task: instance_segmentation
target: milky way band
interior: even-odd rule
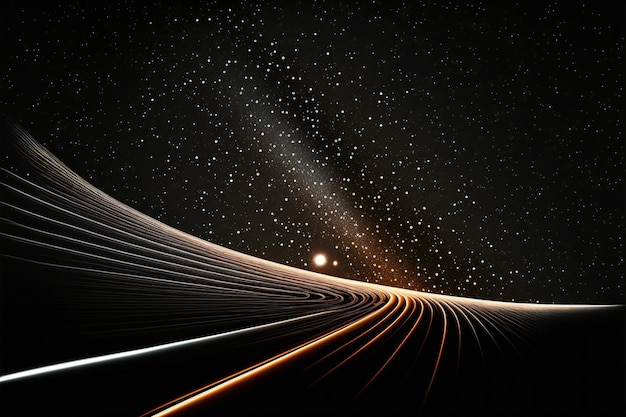
[[[496,414],[509,406],[493,400],[493,375],[503,368],[513,373],[503,377],[511,385],[533,381],[532,373],[559,359],[558,339],[585,343],[585,334],[601,319],[612,327],[623,311],[618,306],[542,305],[498,302],[430,294],[338,278],[288,267],[246,255],[203,241],[159,222],[111,198],[75,174],[17,125],[9,122],[3,134],[4,157],[2,172],[2,353],[0,381],[3,409],[14,412],[41,409],[94,414],[168,415],[214,411],[264,412],[312,414],[386,411],[434,413],[459,413],[474,409]],[[598,369],[589,357],[604,344],[595,338],[600,346],[578,352],[581,384],[588,369]],[[551,396],[535,391],[530,410],[540,409]],[[474,395],[459,394],[472,386],[479,387]],[[463,401],[446,401],[451,396]]]

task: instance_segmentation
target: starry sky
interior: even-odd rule
[[[554,303],[623,303],[624,225],[623,144],[623,3],[618,1],[560,2],[410,2],[394,6],[381,2],[74,2],[9,2],[4,17],[0,103],[3,115],[14,119],[81,176],[120,201],[169,225],[225,247],[281,263],[353,279],[431,292],[490,299]],[[326,265],[316,265],[312,260],[320,252],[328,257]]]

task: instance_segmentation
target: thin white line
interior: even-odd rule
[[[89,365],[141,355],[173,348],[202,342],[222,337],[226,337],[251,331],[284,324],[313,317],[330,313],[332,311],[325,311],[307,315],[251,327],[197,338],[168,343],[144,348],[77,360],[41,367],[0,376],[0,383],[7,382],[38,375]]]

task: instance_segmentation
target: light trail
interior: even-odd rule
[[[373,375],[359,392],[358,396],[362,395],[373,382],[385,369],[389,364],[397,356],[399,351],[403,348],[414,334],[420,323],[423,317],[424,305],[422,300],[412,297],[408,299],[411,301],[412,309],[410,316],[415,320],[411,328],[405,335],[401,342],[398,345],[393,352],[380,367],[374,375]],[[419,313],[416,319],[414,316],[418,302],[420,305]]]
[[[447,320],[447,316],[444,309],[439,302],[435,301],[433,302],[439,307],[442,314],[443,323],[441,340],[438,352],[437,357],[434,364],[434,368],[427,386],[420,409],[423,408],[424,405],[432,388],[434,382],[440,365],[443,352],[445,345],[448,332]]]
[[[297,404],[333,397],[342,410],[367,410],[371,400],[388,401],[390,391],[402,411],[426,410],[433,399],[441,398],[447,387],[441,381],[452,380],[467,369],[494,369],[500,360],[519,361],[542,349],[556,323],[567,323],[606,312],[620,314],[622,306],[546,305],[500,302],[432,294],[343,279],[281,265],[214,245],[161,223],[113,199],[77,176],[18,126],[10,126],[7,138],[13,155],[30,174],[4,166],[0,171],[0,238],[3,262],[17,269],[2,277],[3,289],[17,289],[15,293],[3,294],[2,326],[10,332],[5,349],[12,360],[1,362],[0,389],[9,392],[1,397],[18,411],[37,390],[38,380],[52,381],[62,387],[72,387],[74,375],[100,375],[108,371],[123,381],[125,364],[150,363],[136,372],[150,382],[167,385],[162,393],[143,401],[139,395],[128,395],[125,403],[103,408],[102,414],[120,414],[118,407],[127,407],[122,414],[169,415],[188,412],[195,407],[224,411],[240,404],[227,399],[230,393],[244,392],[258,402],[263,396],[257,393],[266,384],[286,390]],[[30,328],[40,323],[41,343],[54,348],[45,349],[27,341],[15,348]],[[77,400],[68,388],[58,412],[70,410]],[[347,223],[344,230],[349,234],[356,231]],[[184,362],[186,372],[180,372],[179,365]],[[44,304],[39,312],[35,303]]]
[[[360,327],[365,323],[371,322],[380,313],[376,311],[339,329],[328,333],[321,337],[309,342],[303,344],[294,349],[281,354],[255,365],[195,392],[190,396],[186,396],[174,401],[175,405],[156,411],[149,412],[148,414],[157,417],[166,416],[181,410],[197,402],[219,393],[224,390],[258,375],[264,371],[280,365],[289,360],[303,353],[342,336],[343,334],[348,333],[356,328]],[[390,300],[390,303],[395,302],[395,300]]]
[[[22,371],[0,376],[0,383],[41,375],[64,370],[68,370],[81,367],[138,356],[171,349],[224,338],[236,335],[244,335],[252,331],[268,329],[301,320],[304,320],[321,315],[328,314],[328,312],[319,312],[313,314],[256,326],[193,339],[180,341],[128,351],[109,354],[96,357],[86,358]]]

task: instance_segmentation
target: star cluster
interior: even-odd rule
[[[15,2],[9,8],[4,31],[5,54],[1,100],[3,113],[19,122],[79,174],[119,200],[174,227],[220,245],[277,262],[354,279],[438,293],[505,300],[555,302],[620,302],[623,297],[623,26],[621,5],[612,2],[466,3],[409,2],[393,7],[384,3],[296,2],[287,4],[169,3],[156,4],[125,2],[35,4]],[[330,260],[322,268],[312,261],[319,252]]]

